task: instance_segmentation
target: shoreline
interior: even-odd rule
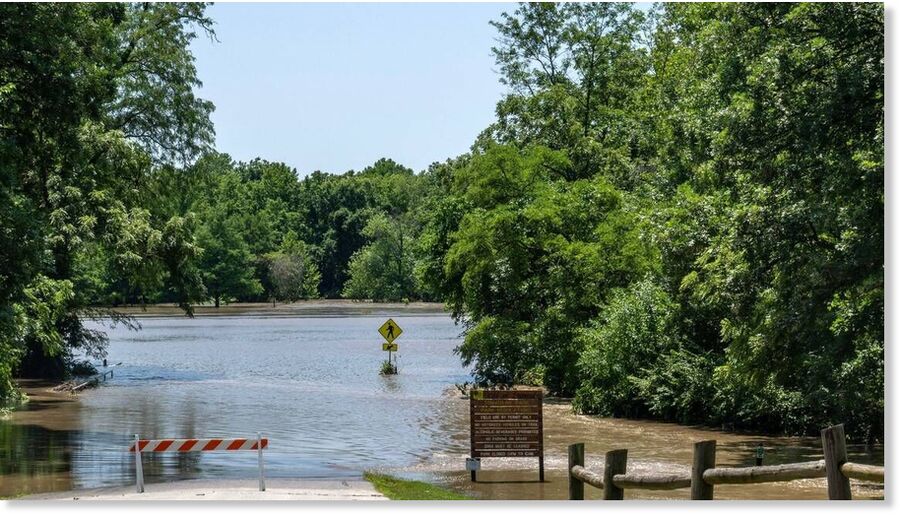
[[[274,478],[266,479],[266,491],[258,491],[258,478],[242,479],[206,479],[184,480],[145,484],[145,492],[137,493],[134,485],[40,493],[8,499],[8,503],[39,501],[166,501],[205,500],[228,501],[290,500],[319,501],[387,501],[387,497],[378,492],[370,481],[360,478],[336,479]]]
[[[404,466],[389,466],[380,471],[404,480],[421,481],[478,499],[564,499],[566,457],[565,446],[574,442],[586,442],[588,467],[602,469],[603,451],[626,442],[634,455],[632,468],[638,472],[664,471],[683,472],[690,469],[690,443],[697,439],[717,439],[721,444],[719,462],[725,466],[746,466],[750,442],[764,441],[769,449],[807,448],[804,453],[820,454],[817,439],[764,436],[647,420],[613,419],[573,414],[569,400],[562,398],[548,398],[544,404],[547,483],[532,492],[515,488],[534,481],[534,461],[519,459],[492,459],[483,466],[482,482],[471,484],[461,465],[468,450],[452,447],[436,454],[428,460]],[[249,500],[346,500],[381,499],[374,486],[359,476],[342,478],[302,477],[275,477],[266,480],[267,492],[259,493],[255,479],[209,478],[148,483],[144,494],[136,493],[133,484],[111,487],[72,489],[34,493],[8,498],[12,500]],[[724,486],[718,490],[722,500],[803,499],[823,499],[826,492],[823,478],[782,483],[777,489],[769,486]],[[31,385],[24,386],[33,402],[54,410],[77,411],[79,398],[49,391],[48,386],[37,381],[26,381]],[[468,401],[449,385],[442,396],[448,401],[444,415],[448,422],[462,422],[468,413]],[[658,443],[651,442],[649,447],[641,441],[654,434],[667,434],[676,456],[654,456]],[[884,488],[853,480],[854,498],[877,499],[884,496]],[[628,495],[629,499],[665,499],[686,497],[683,491],[660,492],[638,491]],[[46,421],[30,421],[55,429],[78,430],[77,426],[50,424]],[[798,461],[794,456],[771,456],[775,463]],[[20,424],[45,411],[23,412]],[[607,442],[605,434],[619,434],[615,443]],[[592,491],[591,496],[596,497],[600,491]],[[859,450],[849,450],[856,456]]]
[[[361,300],[333,299],[317,299],[285,303],[239,303],[223,304],[217,308],[212,304],[202,304],[194,305],[194,317],[315,317],[362,315],[388,315],[397,313],[415,315],[450,315],[443,303],[427,302],[376,302]],[[159,304],[90,307],[90,310],[108,311],[137,318],[161,318],[186,317],[185,312],[175,304],[161,303]]]

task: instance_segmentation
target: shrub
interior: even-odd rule
[[[646,402],[648,411],[653,416],[685,423],[701,421],[707,418],[709,413],[709,403],[713,396],[714,390],[710,380],[715,366],[714,360],[706,355],[696,354],[685,349],[675,349],[664,354],[652,367],[644,369],[641,376],[632,378],[640,398]]]
[[[398,369],[396,365],[391,362],[387,360],[384,360],[381,365],[380,374],[385,375],[394,375],[398,373]]]
[[[664,291],[648,279],[634,283],[630,288],[617,290],[597,320],[589,327],[580,332],[578,337],[582,342],[585,350],[577,363],[582,380],[573,404],[576,411],[611,416],[643,416],[650,412],[648,403],[641,395],[642,382],[638,379],[645,369],[653,368],[663,353],[675,347],[678,341],[673,323],[676,312],[676,306]]]
[[[97,369],[87,360],[83,360],[79,361],[73,361],[71,365],[70,371],[73,376],[90,376],[94,375],[98,373]]]

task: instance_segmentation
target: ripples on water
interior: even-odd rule
[[[0,495],[45,489],[27,483],[37,477],[69,479],[71,489],[129,484],[134,481],[133,458],[124,452],[136,432],[147,438],[255,436],[258,430],[271,439],[265,454],[268,477],[322,477],[355,476],[366,468],[405,465],[425,459],[444,438],[439,435],[442,393],[449,384],[471,380],[452,351],[459,341],[459,329],[446,314],[431,315],[393,316],[405,331],[398,341],[400,374],[391,378],[378,375],[380,363],[385,357],[377,330],[384,316],[280,318],[240,317],[143,319],[140,333],[119,327],[110,331],[109,364],[122,363],[106,386],[82,393],[77,408],[56,417],[64,420],[65,430],[48,430],[45,426],[0,423],[4,435],[3,468],[0,472]],[[215,453],[193,454],[145,454],[144,472],[147,482],[217,476],[252,479],[258,472],[255,453]],[[46,408],[39,404],[30,404],[29,411]],[[49,482],[58,490],[60,482]]]
[[[462,469],[468,450],[468,400],[461,399],[451,384],[472,380],[452,351],[459,344],[459,329],[446,314],[391,314],[405,331],[398,341],[400,374],[390,378],[377,374],[384,355],[377,329],[386,317],[355,315],[348,317],[219,317],[143,319],[140,333],[119,327],[110,331],[109,364],[123,363],[105,386],[82,393],[77,404],[61,399],[36,399],[0,425],[0,495],[133,484],[134,460],[126,451],[135,433],[147,438],[255,436],[258,430],[271,440],[265,454],[268,477],[350,477],[374,467],[408,476],[439,480],[479,497],[498,499],[566,498],[566,444],[585,442],[587,466],[601,471],[603,451],[628,447],[630,472],[682,472],[690,470],[692,441],[718,439],[717,463],[732,466],[751,465],[756,444],[763,441],[767,449],[767,465],[821,459],[819,440],[752,436],[656,422],[607,419],[573,415],[568,404],[547,400],[544,410],[547,483],[536,484],[536,459],[485,459],[478,484],[472,484]],[[150,453],[143,455],[146,482],[215,477],[252,478],[257,475],[256,453]],[[824,499],[824,479],[788,483],[716,487],[716,498],[771,499]],[[627,498],[687,498],[688,491],[643,491],[626,491]],[[851,461],[883,464],[883,448],[870,452],[851,446]],[[882,487],[854,484],[855,496],[883,497]],[[586,495],[597,498],[601,491],[589,488]]]

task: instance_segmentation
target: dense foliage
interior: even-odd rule
[[[0,245],[0,399],[15,396],[10,381],[11,374],[57,375],[64,371],[74,349],[93,356],[102,355],[105,335],[84,329],[81,318],[103,315],[96,310],[80,310],[90,304],[93,262],[103,261],[109,270],[133,283],[165,288],[184,305],[202,287],[196,270],[189,265],[200,253],[191,233],[193,221],[188,217],[161,217],[149,210],[144,185],[151,179],[155,165],[191,160],[207,148],[212,139],[211,104],[195,97],[193,91],[199,83],[187,45],[199,31],[211,30],[202,4],[12,4],[0,8]]]
[[[457,168],[431,245],[432,270],[443,270],[442,292],[468,330],[460,354],[484,382],[540,382],[559,394],[574,394],[576,410],[604,415],[646,417],[799,433],[812,432],[829,423],[846,422],[854,439],[883,439],[884,359],[883,306],[883,10],[876,4],[667,4],[647,14],[622,4],[525,4],[495,23],[501,37],[494,56],[509,93],[497,106],[497,121],[480,136],[467,163]]]
[[[417,173],[388,159],[339,175],[317,171],[304,175],[279,162],[238,162],[211,149],[210,104],[192,96],[198,81],[187,45],[197,32],[212,30],[200,4],[3,4],[0,22],[0,396],[14,396],[13,374],[60,374],[75,351],[102,355],[104,336],[85,331],[80,320],[111,314],[93,307],[155,302],[178,303],[188,311],[197,302],[287,302],[318,297],[445,301],[466,332],[458,353],[482,383],[536,383],[573,397],[577,411],[799,433],[842,421],[856,440],[884,439],[884,173],[883,6],[876,4],[663,4],[647,11],[622,3],[523,4],[497,20],[496,68],[508,91],[470,152]]]

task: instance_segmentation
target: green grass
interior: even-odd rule
[[[388,475],[370,472],[364,472],[364,478],[373,484],[376,490],[391,500],[468,500],[472,498],[453,491],[424,482],[404,480]]]
[[[398,368],[392,363],[386,360],[382,362],[380,374],[385,375],[393,375],[398,374]]]

